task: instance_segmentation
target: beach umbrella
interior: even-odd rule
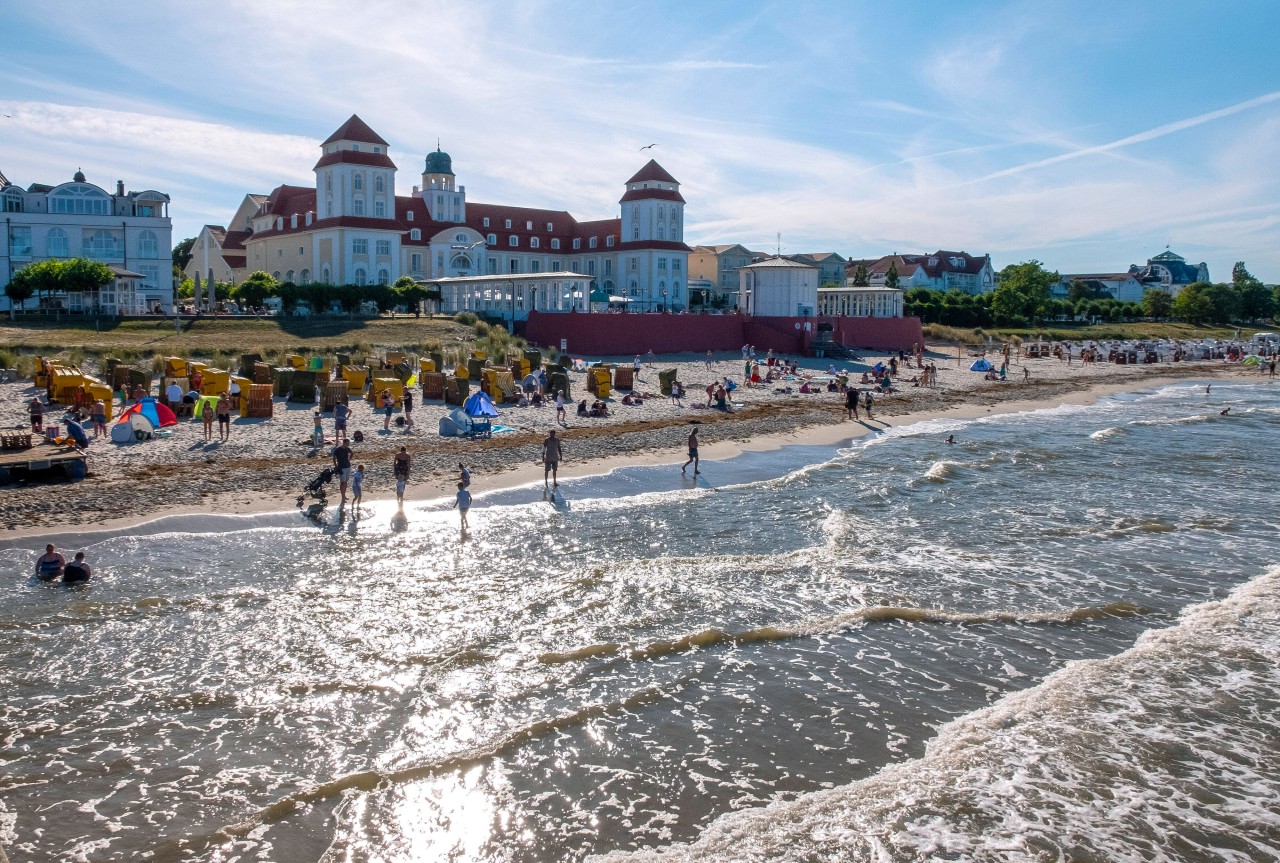
[[[200,274],[196,272],[193,277],[194,289],[194,308],[198,310],[201,308],[201,299],[202,291]]]
[[[499,414],[488,395],[481,391],[477,391],[464,402],[464,412],[471,417],[497,417]]]
[[[120,415],[120,421],[124,420],[135,414],[141,415],[151,422],[152,427],[158,428],[177,425],[177,419],[172,410],[166,405],[160,403],[153,397],[145,397],[138,402],[125,409]]]

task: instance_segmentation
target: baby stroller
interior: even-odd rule
[[[304,487],[304,492],[297,497],[296,502],[298,508],[302,509],[308,495],[316,501],[307,507],[304,514],[309,518],[314,520],[318,518],[327,505],[327,499],[326,486],[333,480],[334,472],[331,468],[326,468],[314,479]]]

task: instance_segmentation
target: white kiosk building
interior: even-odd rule
[[[743,313],[751,315],[786,317],[809,317],[815,315],[818,304],[818,267],[781,257],[774,257],[739,269],[739,286],[740,308]]]

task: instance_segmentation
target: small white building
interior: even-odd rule
[[[778,256],[739,269],[740,282],[739,293],[741,311],[751,315],[780,317],[812,317],[817,311],[819,268]]]
[[[593,299],[591,285],[594,280],[591,276],[570,271],[515,273],[509,275],[488,275],[423,279],[418,283],[429,289],[436,288],[441,292],[440,308],[445,313],[471,312],[482,316],[499,317],[513,326],[515,321],[525,321],[532,310],[543,312],[591,312],[593,303],[600,307],[609,305],[610,296],[597,291],[603,301]]]
[[[88,181],[78,170],[71,181],[55,186],[32,184],[25,190],[0,178],[0,201],[6,234],[0,264],[0,289],[8,284],[13,274],[32,263],[48,259],[64,260],[83,257],[109,265],[118,276],[117,283],[90,299],[81,295],[33,298],[26,303],[29,308],[41,300],[69,310],[111,314],[147,314],[157,308],[172,311],[172,224],[168,212],[169,196],[153,190],[126,192],[123,181],[117,182],[114,195]],[[12,303],[0,292],[0,311],[8,311]]]
[[[900,288],[890,288],[886,286],[870,286],[860,287],[847,286],[820,288],[818,292],[818,314],[825,316],[871,317],[883,318],[904,316],[904,291]]]

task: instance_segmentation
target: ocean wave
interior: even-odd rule
[[[1102,441],[1125,433],[1125,429],[1121,427],[1115,426],[1102,429],[1094,432],[1090,435],[1091,439],[1098,441]]]
[[[1128,423],[1132,426],[1152,426],[1181,425],[1202,422],[1206,421],[1210,419],[1209,415],[1201,414],[1195,414],[1190,416],[1165,418],[1133,420]]]
[[[929,469],[925,472],[924,477],[931,481],[940,483],[945,482],[955,475],[959,463],[950,461],[937,461],[932,464]]]
[[[734,632],[716,627],[710,627],[672,639],[658,640],[641,645],[613,642],[604,642],[564,651],[551,651],[539,655],[538,660],[545,664],[565,664],[599,658],[622,657],[630,661],[644,661],[698,649],[725,645],[736,646],[775,642],[833,634],[859,625],[893,622],[960,625],[970,625],[994,623],[1023,625],[1036,624],[1075,624],[1103,617],[1130,617],[1148,614],[1151,610],[1136,604],[1122,601],[1099,606],[1047,611],[1004,611],[970,612],[896,606],[876,606],[795,625],[770,625]]]
[[[944,859],[1015,861],[1039,859],[1137,859],[1167,863],[1185,860],[1247,861],[1276,858],[1278,821],[1272,804],[1280,793],[1280,778],[1268,767],[1275,758],[1270,713],[1246,706],[1272,703],[1280,689],[1280,566],[1234,590],[1228,598],[1186,609],[1176,626],[1143,634],[1132,648],[1113,657],[1071,663],[1037,685],[944,725],[921,758],[889,766],[867,779],[719,817],[695,842],[650,850],[593,856],[592,863],[788,863],[818,859],[861,861]]]

